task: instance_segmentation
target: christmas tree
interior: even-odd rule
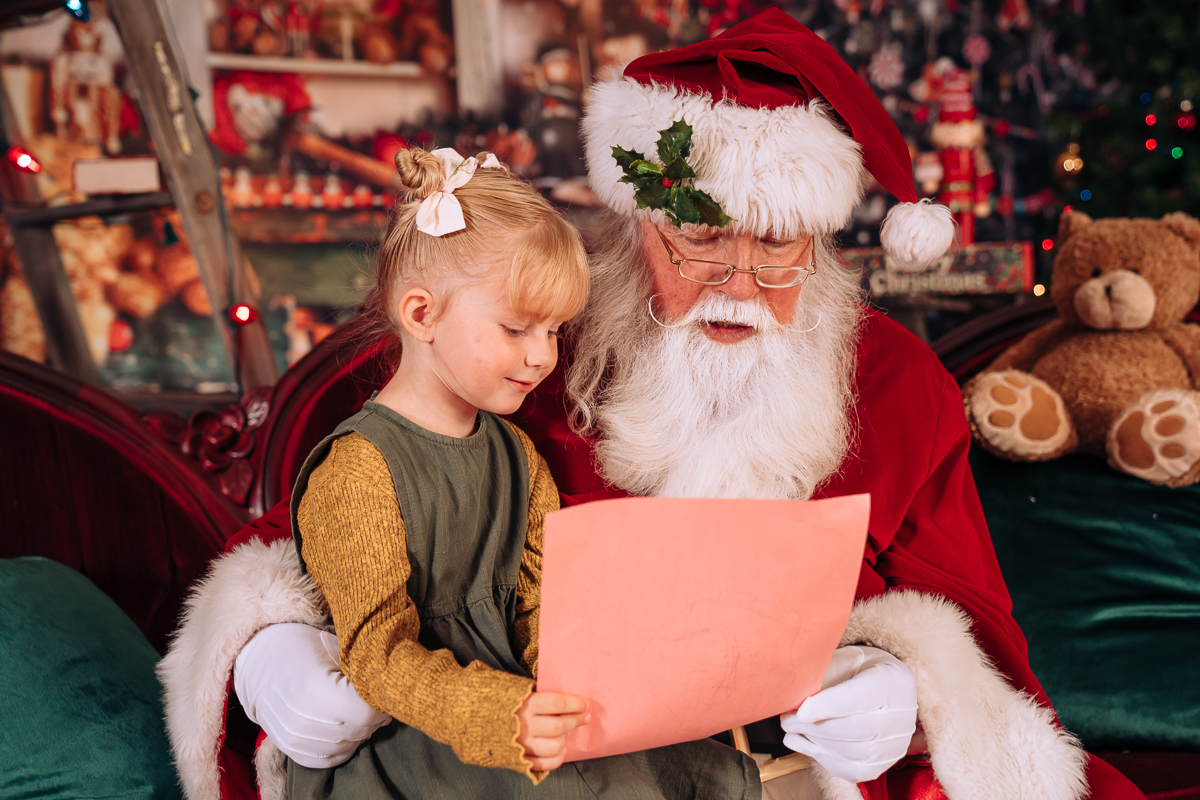
[[[1200,32],[1200,0],[1131,3],[1126,0],[1091,0],[1084,15],[1056,15],[1057,28],[1079,41],[1084,62],[1095,74],[1096,90],[1078,95],[1054,117],[1055,128],[1077,144],[1076,154],[1083,167],[1064,171],[1063,183],[1069,203],[1095,217],[1124,216],[1158,217],[1174,210],[1200,215],[1200,139],[1197,135],[1196,100],[1200,98],[1200,59],[1195,48]]]

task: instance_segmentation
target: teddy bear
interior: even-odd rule
[[[1106,456],[1113,468],[1156,484],[1178,487],[1200,482],[1200,327],[1184,319],[1200,298],[1200,221],[1182,212],[1170,213],[1160,219],[1118,218],[1095,220],[1075,210],[1061,217],[1050,291],[1061,318],[1030,333],[964,386],[963,394],[968,420],[976,440],[990,452],[1012,461],[1042,461],[1077,452]]]

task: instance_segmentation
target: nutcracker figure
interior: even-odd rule
[[[958,67],[948,59],[940,59],[924,78],[930,85],[930,96],[941,101],[938,117],[931,130],[930,139],[937,148],[937,156],[943,170],[937,200],[951,209],[956,225],[956,240],[961,246],[975,242],[975,219],[990,215],[990,195],[996,186],[994,170],[984,148],[985,134],[983,124],[978,118],[972,94],[972,81],[969,72]]]
[[[122,96],[115,83],[113,58],[103,51],[100,35],[89,23],[71,21],[64,38],[63,49],[52,58],[49,64],[50,114],[58,138],[77,142],[102,145],[111,156],[121,152],[120,129],[120,114]]]

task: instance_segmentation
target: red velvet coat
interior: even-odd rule
[[[929,740],[931,758],[905,761],[875,781],[855,787],[815,767],[814,772],[826,797],[847,800],[864,794],[871,800],[890,798],[1080,798],[1088,795],[1084,775],[1094,798],[1141,800],[1142,794],[1107,764],[1085,755],[1057,726],[1045,694],[1029,667],[1025,639],[1011,616],[1011,603],[995,556],[967,461],[970,439],[958,387],[923,343],[884,316],[868,311],[858,349],[854,444],[839,473],[816,494],[821,498],[869,491],[872,499],[868,541],[857,588],[858,599],[844,640],[883,647],[906,663],[917,678],[921,723]],[[565,398],[559,369],[515,417],[548,462],[566,505],[622,495],[596,477],[590,442],[571,433],[565,417]],[[253,728],[239,711],[228,714],[220,748],[222,798],[251,798],[249,755]],[[224,559],[249,540],[290,542],[286,499],[230,541]],[[217,638],[212,631],[186,630],[180,637]]]

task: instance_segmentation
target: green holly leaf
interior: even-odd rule
[[[634,197],[638,208],[662,209],[666,204],[669,192],[668,188],[662,185],[661,180],[652,183],[648,182],[638,187]]]
[[[638,208],[660,209],[677,227],[687,223],[702,223],[716,227],[724,227],[733,221],[710,196],[685,183],[696,177],[696,173],[686,160],[691,151],[693,129],[681,118],[660,133],[657,149],[661,164],[650,162],[643,154],[616,146],[611,147],[613,156],[625,175],[618,181],[633,185],[635,189],[634,197]]]
[[[678,158],[673,161],[669,162],[663,170],[663,176],[674,182],[696,177],[695,173],[691,166],[682,158]]]
[[[657,149],[660,160],[663,164],[669,164],[680,158],[685,158],[689,155],[691,150],[693,129],[681,118],[660,133]]]
[[[632,162],[631,167],[632,171],[642,176],[655,176],[661,179],[663,172],[663,167],[647,160],[642,159]]]
[[[640,160],[645,160],[645,156],[639,152],[626,150],[618,146],[611,147],[613,157],[621,168],[628,173],[633,163]]]
[[[713,227],[722,228],[735,221],[725,213],[717,202],[705,192],[692,188],[690,191],[701,223]]]
[[[692,198],[694,191],[689,188],[673,187],[675,189],[668,205],[669,212],[676,221],[677,226],[687,223],[698,224],[701,220],[701,216]]]

